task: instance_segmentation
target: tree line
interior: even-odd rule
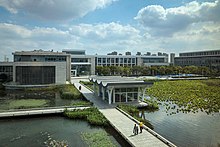
[[[207,67],[189,66],[182,67],[180,66],[175,66],[169,65],[171,66],[131,66],[133,67],[125,66],[126,67],[118,66],[96,66],[96,74],[99,75],[105,75],[103,76],[111,75],[130,76],[145,76],[150,75],[148,76],[165,75],[169,75],[188,74],[196,74],[206,76],[218,76],[220,75],[220,71],[216,70],[210,69]]]

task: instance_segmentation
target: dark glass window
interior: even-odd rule
[[[34,85],[47,84],[51,84],[55,83],[55,66],[20,66],[16,67],[16,82],[20,83],[22,85]]]

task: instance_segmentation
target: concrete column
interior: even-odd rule
[[[111,104],[112,94],[113,88],[109,88],[111,89],[108,89],[108,98],[109,104]]]
[[[105,100],[105,91],[103,86],[102,89],[102,99]]]
[[[115,89],[113,89],[113,103],[115,103]]]
[[[145,93],[147,88],[146,86],[143,90],[142,103],[144,101]]]
[[[139,100],[140,96],[141,89],[142,88],[138,87],[138,95],[137,102]]]
[[[98,85],[98,96],[102,96],[100,95],[101,91],[100,85]]]
[[[17,66],[13,65],[13,82],[16,82],[16,73],[17,75],[16,71],[16,67]]]
[[[128,100],[127,95],[128,95],[126,91],[126,102],[128,102]]]
[[[96,87],[94,82],[93,85],[94,95],[96,95]]]

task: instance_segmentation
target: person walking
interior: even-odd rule
[[[140,121],[139,128],[140,126],[140,133],[142,133],[143,126],[143,122]]]
[[[81,90],[81,86],[79,86],[79,90]]]
[[[137,135],[138,133],[138,127],[135,123],[133,130],[134,135]]]

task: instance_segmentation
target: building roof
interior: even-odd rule
[[[125,87],[136,87],[145,86],[150,84],[150,85],[154,83],[152,82],[146,82],[142,80],[138,80],[137,78],[131,77],[112,76],[94,76],[89,78],[90,80],[91,81],[98,84],[98,85],[102,85],[104,87],[113,86],[118,87],[116,86]]]
[[[16,55],[58,55],[65,56],[70,55],[63,52],[53,52],[53,50],[49,51],[45,51],[40,49],[40,50],[26,51],[17,51],[11,54]]]

